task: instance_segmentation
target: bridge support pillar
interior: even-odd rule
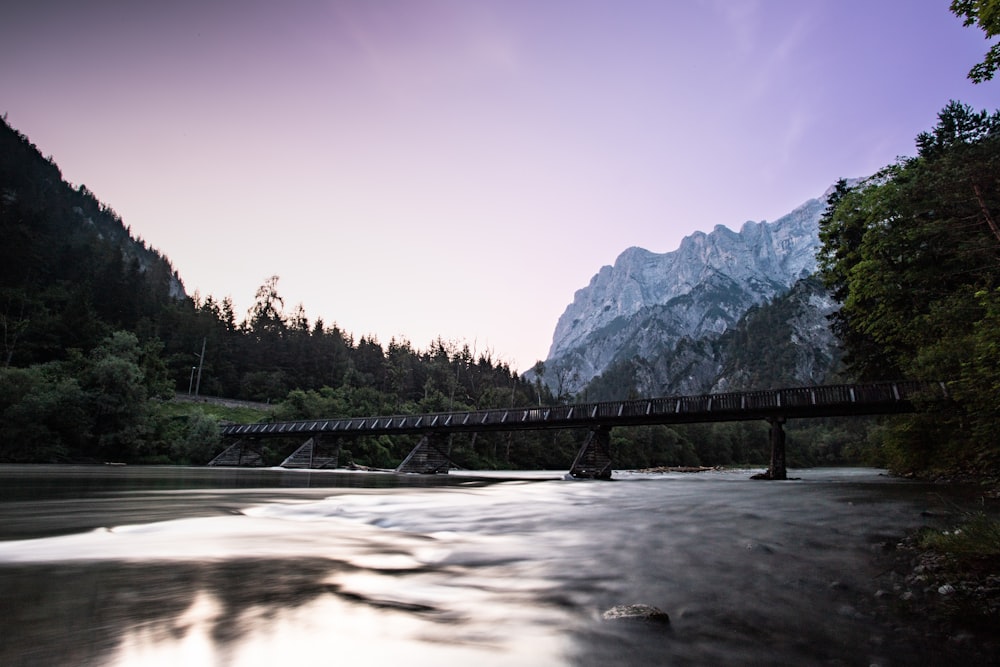
[[[438,434],[434,433],[429,435],[425,435],[395,470],[397,473],[447,474],[449,467],[454,464],[447,455],[437,444],[440,438]]]
[[[337,467],[339,461],[340,445],[339,441],[332,443],[325,442],[322,436],[318,435],[310,438],[279,465],[284,468],[303,468],[312,469],[333,468]]]
[[[610,427],[601,426],[591,430],[586,440],[579,451],[568,473],[574,478],[587,479],[595,479],[610,480],[612,473],[612,466],[610,452]]]
[[[226,449],[206,465],[211,466],[240,467],[258,467],[262,465],[262,445],[256,441],[249,441],[241,439]]]
[[[770,427],[770,434],[771,454],[770,465],[767,474],[767,479],[778,480],[787,480],[786,459],[785,436],[783,425],[786,421],[786,417],[773,417],[768,420]]]

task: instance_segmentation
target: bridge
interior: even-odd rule
[[[291,468],[316,468],[337,467],[341,439],[369,436],[422,435],[418,444],[395,470],[399,472],[444,473],[453,465],[441,444],[449,434],[458,433],[558,429],[585,429],[589,432],[569,470],[577,478],[610,479],[612,467],[610,433],[613,427],[737,421],[764,420],[770,424],[771,461],[765,478],[786,479],[784,423],[789,419],[903,413],[912,412],[949,399],[946,384],[910,381],[810,386],[785,389],[667,397],[562,405],[403,415],[323,419],[226,425],[221,435],[237,441],[208,464],[214,466],[253,466],[261,464],[261,438],[295,438],[306,441],[280,465]]]

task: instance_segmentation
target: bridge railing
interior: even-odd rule
[[[852,396],[850,387],[843,385],[817,387],[813,389],[818,404],[831,404],[848,403],[852,401]]]

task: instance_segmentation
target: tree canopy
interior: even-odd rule
[[[1000,35],[1000,0],[953,0],[950,6],[951,12],[962,19],[965,26],[976,26],[983,30],[988,40]],[[996,71],[1000,66],[1000,43],[992,45],[981,62],[973,66],[968,75],[969,79],[976,83],[980,83],[992,79]]]
[[[907,419],[885,436],[891,462],[903,469],[923,469],[956,464],[980,469],[999,455],[992,435],[1000,421],[1000,328],[995,327],[1000,306],[1000,155],[1000,112],[987,113],[953,101],[940,112],[936,128],[917,137],[918,155],[889,165],[871,178],[853,187],[840,181],[821,222],[819,262],[822,279],[842,305],[832,322],[846,349],[846,363],[859,380],[906,378],[947,382],[957,402],[951,413]]]

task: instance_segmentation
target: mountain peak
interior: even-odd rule
[[[798,279],[815,272],[819,219],[825,207],[826,196],[808,201],[774,222],[745,221],[738,233],[720,223],[709,233],[698,231],[684,238],[676,251],[657,253],[633,246],[622,252],[611,266],[603,266],[584,289],[580,289],[557,322],[546,365],[573,369],[573,391],[579,390],[627,348],[633,350],[637,341],[624,339],[622,332],[653,309],[669,310],[669,334],[662,337],[661,344],[670,346],[683,337],[696,337],[709,333],[718,334],[734,324],[748,309],[788,290]]]

